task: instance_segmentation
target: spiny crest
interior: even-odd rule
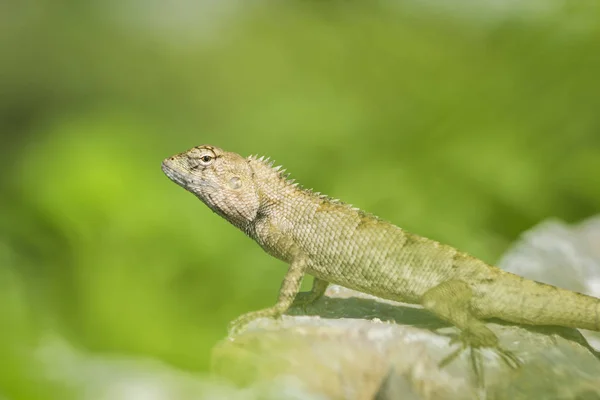
[[[276,172],[279,177],[286,183],[292,185],[294,184],[294,179],[290,179],[290,174],[286,172],[287,170],[281,165],[275,166],[275,160],[271,160],[270,157],[261,156],[255,155],[251,155],[246,159],[259,162]]]
[[[328,201],[333,204],[343,205],[354,211],[360,211],[360,209],[344,202],[339,199],[333,198],[325,194],[320,193],[304,187],[297,182],[294,178],[290,178],[291,174],[286,172],[287,170],[280,165],[274,167],[275,161],[269,157],[254,155],[250,155],[247,160],[257,161],[270,168],[278,175],[285,184],[295,188],[322,200]]]
[[[281,165],[277,167],[273,167],[274,163],[275,165],[275,160],[271,160],[270,157],[261,156],[255,155],[251,155],[246,158],[250,160],[258,161],[272,168],[281,168]]]

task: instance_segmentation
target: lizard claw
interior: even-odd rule
[[[477,385],[479,389],[485,389],[485,383],[483,371],[483,362],[479,348],[469,346],[469,345],[464,343],[457,349],[442,359],[438,364],[439,368],[444,368],[456,359],[459,355],[465,351],[469,351],[470,360],[473,371]],[[453,339],[451,342],[456,340]]]
[[[255,312],[250,312],[252,313],[247,313],[240,316],[235,319],[229,323],[228,330],[228,336],[231,337],[236,336],[242,333],[246,328],[248,324],[253,320],[258,318],[254,316]]]
[[[523,363],[514,353],[505,350],[499,347],[496,347],[495,350],[496,352],[504,362],[506,364],[511,368],[513,369],[517,369],[524,364]]]
[[[230,323],[228,329],[228,336],[231,337],[241,334],[246,328],[248,324],[254,320],[261,318],[272,318],[277,320],[281,318],[282,313],[280,309],[276,307],[272,307],[266,309],[250,312],[242,315],[237,318]]]
[[[459,335],[453,336],[449,343],[454,344],[461,342],[460,347],[442,359],[439,363],[439,368],[444,368],[456,359],[459,355],[465,351],[469,351],[470,362],[479,389],[485,389],[485,384],[483,367],[484,365],[481,352],[483,348],[492,348],[503,362],[513,369],[517,369],[522,365],[522,361],[513,353],[503,349],[497,345],[496,346],[472,344],[473,338],[468,332],[464,332]]]
[[[465,349],[461,346],[461,347],[455,350],[451,353],[442,359],[438,364],[439,368],[443,368],[445,367],[454,361]]]
[[[231,337],[236,336],[243,332],[245,327],[246,327],[246,323],[244,321],[240,321],[240,318],[236,318],[236,319],[230,322],[228,326],[228,336]]]

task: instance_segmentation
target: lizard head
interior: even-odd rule
[[[162,170],[171,180],[195,195],[212,210],[237,226],[242,228],[255,219],[260,205],[258,193],[253,178],[253,172],[247,160],[236,153],[226,152],[219,148],[208,145],[202,145],[165,159],[162,163]]]

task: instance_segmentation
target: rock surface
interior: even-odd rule
[[[499,336],[503,347],[515,353],[524,363],[517,371],[510,368],[491,351],[482,351],[487,397],[477,391],[468,354],[464,354],[443,369],[438,368],[438,362],[455,349],[448,336],[457,331],[427,312],[416,307],[379,299],[333,285],[325,297],[305,311],[295,308],[278,321],[267,319],[257,320],[233,340],[225,339],[213,349],[213,376],[196,375],[153,360],[139,357],[99,355],[74,347],[62,338],[50,336],[29,359],[33,379],[68,384],[67,391],[62,398],[82,400],[192,400],[232,400],[427,399],[469,399],[474,398],[505,399],[600,399],[600,363],[578,330],[528,328],[491,321],[488,325]],[[593,295],[600,296],[600,216],[575,226],[548,220],[529,231],[505,254],[500,263],[503,268],[522,275]],[[598,332],[582,332],[593,345],[600,344]]]
[[[476,384],[468,352],[463,352],[460,357],[441,370],[437,364],[457,347],[449,339],[457,331],[427,312],[415,307],[380,299],[337,286],[330,286],[324,298],[303,310],[294,308],[280,320],[260,319],[255,321],[240,335],[223,341],[215,347],[213,354],[213,373],[243,387],[276,385],[287,398],[326,399],[467,399],[484,396]],[[480,352],[484,362],[485,394],[492,399],[600,399],[600,361],[597,354],[579,331],[573,329],[524,327],[492,321],[487,325],[499,336],[502,347],[517,355],[524,364],[518,369],[509,368],[493,351],[485,350]],[[596,296],[600,295],[600,218],[595,218],[573,227],[554,221],[545,222],[525,233],[522,238],[501,260],[500,267],[527,277]],[[598,334],[585,332],[592,345],[600,343]]]

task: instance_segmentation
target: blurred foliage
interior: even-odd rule
[[[207,371],[211,346],[225,334],[228,321],[243,312],[272,304],[286,267],[161,175],[161,159],[205,142],[247,155],[256,153],[274,156],[304,185],[352,203],[412,231],[455,245],[491,262],[525,229],[550,216],[572,221],[597,213],[600,207],[600,48],[600,6],[595,2],[530,2],[527,9],[513,1],[504,9],[457,0],[458,8],[406,1],[252,2],[177,2],[28,0],[0,3],[0,167],[0,316],[3,325],[0,346],[0,399],[46,398],[50,390],[65,394],[35,369],[35,349],[48,332],[58,332],[75,344],[98,352],[148,355],[194,371]]]

